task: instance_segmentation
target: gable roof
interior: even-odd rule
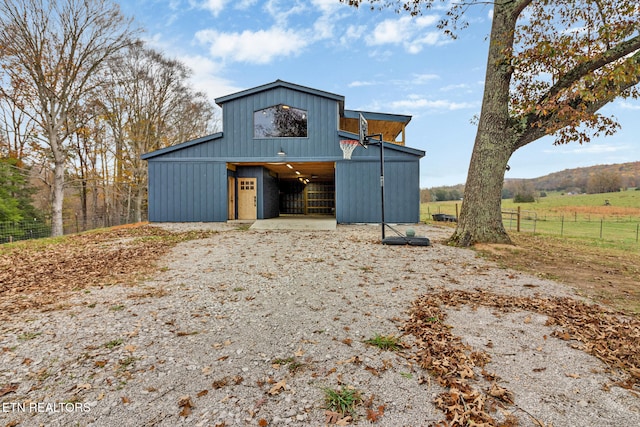
[[[147,160],[151,158],[172,152],[196,145],[202,143],[213,140],[221,138],[224,134],[221,132],[216,133],[188,141],[178,144],[170,146],[148,153],[142,154],[140,158],[143,160]]]
[[[344,96],[300,85],[295,84],[278,79],[273,82],[224,96],[215,99],[216,104],[220,106],[226,102],[248,96],[265,91],[280,87],[282,87],[297,91],[335,100],[340,103],[341,111],[344,109]]]

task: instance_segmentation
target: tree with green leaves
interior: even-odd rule
[[[11,157],[2,157],[0,160],[0,222],[17,222],[25,219],[32,220],[40,215],[31,203],[31,197],[35,190],[29,183],[29,171],[26,167],[21,167],[21,163],[18,159]]]
[[[452,2],[441,0],[340,0],[356,7],[366,2],[373,7],[394,6],[397,11],[418,15],[429,9],[443,5],[447,10],[439,25],[444,32],[454,37],[459,30],[469,24],[464,15],[472,6],[492,4],[493,10],[482,106],[465,188],[465,194],[457,227],[450,241],[458,246],[468,246],[478,242],[493,243],[511,243],[501,218],[501,193],[508,161],[515,151],[547,135],[556,136],[556,145],[572,142],[585,143],[595,136],[613,134],[619,126],[615,118],[603,116],[600,109],[617,98],[637,98],[639,94],[636,86],[640,81],[640,6],[637,0],[497,0],[490,2],[479,0]]]

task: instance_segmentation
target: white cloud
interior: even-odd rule
[[[438,17],[433,15],[429,15],[416,18],[405,16],[395,19],[387,19],[378,24],[374,30],[372,37],[366,39],[367,45],[376,46],[391,44],[399,44],[403,46],[408,53],[415,54],[420,52],[425,45],[435,45],[443,43],[440,32],[435,31],[424,33],[423,29],[432,26],[437,22]]]
[[[559,152],[563,154],[601,154],[612,153],[622,151],[626,151],[632,147],[626,145],[604,144],[593,142],[585,144],[582,144],[578,146],[568,146],[564,145],[559,147],[555,147],[551,149],[546,149],[542,151],[545,153],[557,153]]]
[[[444,92],[453,91],[462,91],[467,92],[472,88],[467,84],[463,83],[461,84],[453,84],[445,86],[440,88],[440,91]]]
[[[358,43],[359,39],[363,38],[367,27],[364,25],[354,26],[356,25],[349,25],[344,33],[340,39],[341,44],[345,46],[349,46],[349,45]]]
[[[336,11],[339,8],[347,6],[342,4],[336,0],[311,0],[311,4],[313,5],[314,9],[320,10],[324,14],[330,14]]]
[[[456,110],[476,108],[478,107],[477,103],[461,102],[455,102],[447,100],[429,100],[418,95],[409,95],[407,99],[391,102],[389,105],[395,110],[401,110],[410,111],[418,109],[424,109],[446,111],[452,111]]]
[[[436,74],[414,74],[412,79],[411,82],[413,84],[424,84],[432,80],[435,80],[440,78],[440,76]]]
[[[217,15],[222,11],[229,0],[205,0],[200,6],[200,7],[209,11],[215,16],[219,16]]]
[[[267,30],[250,31],[246,30],[241,33],[224,33],[213,30],[203,30],[196,33],[195,38],[201,43],[209,45],[209,51],[212,57],[231,61],[258,64],[270,63],[276,57],[296,55],[309,44],[308,38],[299,32],[274,27]]]
[[[291,1],[286,1],[283,5],[281,0],[269,0],[264,6],[264,10],[272,17],[278,26],[286,27],[290,16],[302,13],[307,10],[307,4],[295,1],[292,6]]]
[[[620,100],[619,105],[622,109],[635,110],[640,110],[640,103],[634,103],[627,101],[621,101]]]
[[[378,84],[378,83],[370,81],[354,81],[350,83],[349,82],[348,87],[357,87],[372,86]]]
[[[237,92],[242,89],[235,86],[228,80],[220,77],[222,68],[222,65],[213,61],[209,58],[198,55],[193,56],[187,55],[181,55],[178,59],[190,68],[193,72],[190,80],[196,90],[205,93],[212,101],[218,97]]]
[[[235,7],[238,9],[244,10],[249,8],[257,3],[257,0],[242,0],[238,2]]]

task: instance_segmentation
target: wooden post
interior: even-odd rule
[[[521,206],[518,206],[517,209],[517,232],[520,232],[521,230]]]
[[[458,205],[456,202],[455,206],[456,214],[456,218],[457,220],[459,216],[459,212]]]

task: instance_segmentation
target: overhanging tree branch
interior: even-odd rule
[[[613,101],[626,91],[640,83],[640,71],[623,82],[608,82],[604,95],[591,101],[585,101],[582,96],[577,95],[561,104],[574,109],[580,108],[582,112],[588,115],[593,115],[607,104]],[[549,129],[555,129],[564,122],[557,111],[543,115],[539,114],[532,114],[528,115],[528,126],[524,132],[517,141],[515,145],[515,149],[520,148],[540,138],[549,134]],[[636,70],[640,69],[640,50],[627,60]]]
[[[561,91],[570,87],[588,74],[622,58],[640,49],[640,34],[630,39],[619,44],[615,47],[604,52],[598,57],[578,65],[559,79],[538,101],[538,105],[542,105],[557,96]]]

